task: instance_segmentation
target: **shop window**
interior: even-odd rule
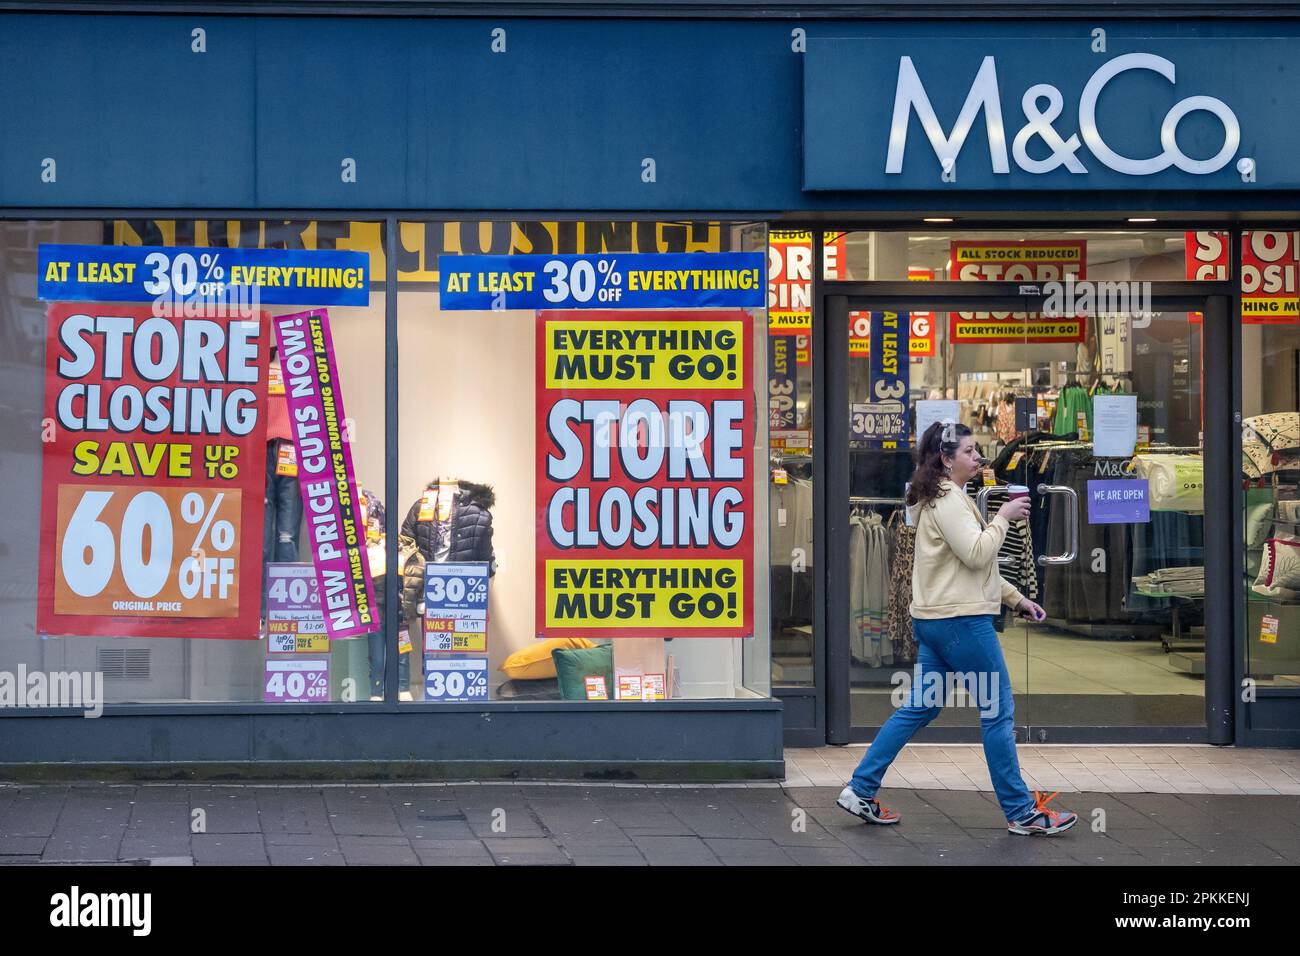
[[[401,222],[398,261],[399,463],[400,566],[403,574],[402,628],[413,648],[402,662],[401,684],[415,701],[664,699],[768,696],[770,686],[767,595],[766,424],[755,404],[756,382],[767,360],[762,302],[743,309],[625,304],[635,278],[608,260],[567,261],[551,272],[482,256],[645,256],[644,269],[673,254],[762,251],[762,228],[712,222],[423,222]],[[711,395],[734,404],[734,414],[686,423],[668,403],[695,402],[712,409]],[[568,303],[605,304],[602,308],[547,309],[526,298],[544,284]],[[684,465],[684,431],[698,434],[710,452]]]
[[[340,221],[110,220],[0,223],[0,392],[6,412],[1,426],[11,495],[0,562],[7,625],[0,637],[0,671],[28,678],[15,703],[39,706],[75,703],[74,694],[103,703],[363,702],[376,693],[374,647],[382,642],[382,511],[374,494],[385,482],[384,292],[371,290],[382,224]]]
[[[1300,345],[1300,311],[1297,307],[1300,233],[1293,231],[1246,231],[1241,238],[1242,473],[1244,489],[1245,608],[1246,673],[1253,683],[1247,692],[1253,694],[1255,687],[1300,688]],[[1227,249],[1227,233],[1199,233],[1203,245]]]

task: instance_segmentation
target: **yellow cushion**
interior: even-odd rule
[[[551,656],[552,649],[588,649],[596,646],[593,642],[583,638],[559,638],[534,642],[530,647],[511,654],[498,668],[512,679],[530,680],[552,678],[556,677],[556,668]]]

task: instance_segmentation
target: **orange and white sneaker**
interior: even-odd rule
[[[1047,803],[1056,796],[1057,792],[1047,795],[1035,790],[1035,801],[1034,812],[1022,820],[1008,822],[1008,832],[1019,835],[1053,835],[1067,830],[1078,821],[1077,814],[1069,811],[1052,811],[1047,808]]]
[[[897,813],[881,805],[878,800],[863,798],[853,791],[850,787],[846,786],[842,791],[836,802],[839,807],[868,823],[886,825],[900,823],[901,817]]]

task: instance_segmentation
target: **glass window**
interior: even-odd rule
[[[12,495],[0,565],[9,624],[0,638],[0,669],[45,674],[53,705],[55,686],[100,680],[105,702],[355,701],[369,698],[371,634],[380,631],[382,582],[364,589],[371,570],[363,526],[379,517],[360,495],[384,485],[384,298],[367,285],[368,252],[379,248],[380,224],[354,221],[113,221],[0,223],[0,284],[4,465]],[[313,555],[333,555],[324,596]],[[329,304],[324,310],[277,327],[279,319]],[[147,260],[137,246],[167,247]]]
[[[1243,453],[1247,674],[1262,686],[1300,688],[1300,311],[1297,307],[1300,232],[1247,231],[1242,234],[1241,272]],[[1202,233],[1203,244],[1226,250],[1227,233]]]
[[[618,286],[614,271],[562,273],[575,290],[602,291],[611,308],[558,311],[514,306],[505,293],[524,292],[474,255],[580,254],[664,255],[763,249],[762,229],[715,222],[401,222],[400,226],[398,324],[400,374],[399,465],[403,622],[414,647],[402,678],[415,700],[475,700],[467,688],[480,678],[492,700],[732,698],[769,695],[767,512],[759,495],[766,485],[767,430],[756,412],[754,370],[766,368],[765,309],[625,309],[607,290]],[[486,608],[451,599],[458,574],[486,587]],[[735,375],[711,383],[704,368],[720,360]],[[715,413],[706,421],[672,402],[696,402]],[[686,453],[692,435],[699,436],[701,457]],[[664,377],[671,355],[679,355],[678,373]],[[736,407],[723,418],[712,397]]]

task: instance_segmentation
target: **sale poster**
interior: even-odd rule
[[[296,703],[325,702],[330,700],[329,659],[318,659],[268,658],[264,663],[264,690],[263,703]]]
[[[769,334],[773,336],[791,336],[793,341],[795,365],[807,367],[811,365],[811,332],[813,309],[813,232],[773,230],[768,232],[768,314]],[[826,280],[837,280],[845,277],[846,234],[842,232],[826,232],[823,237],[823,274]]]
[[[773,431],[795,429],[797,422],[798,370],[795,361],[795,335],[773,335],[768,337],[768,381],[769,429]]]
[[[865,441],[882,448],[896,448],[909,441],[908,402],[910,364],[907,358],[907,315],[889,311],[870,312],[872,337],[876,345],[871,354],[870,402],[852,404],[850,419],[851,439]]]
[[[486,629],[488,614],[488,596],[489,568],[486,562],[461,563],[457,564],[428,562],[425,567],[425,615],[424,628],[426,653],[486,652]]]
[[[149,305],[59,302],[49,304],[42,468],[42,497],[37,628],[40,634],[231,639],[257,639],[260,603],[266,416],[267,317],[259,312],[246,317],[156,316]]]
[[[366,544],[366,531],[345,428],[346,415],[326,309],[277,316],[273,322],[283,374],[297,462],[299,485],[306,515],[306,530],[318,582],[327,633],[334,639],[366,634],[379,629]]]
[[[542,312],[537,317],[537,632],[539,637],[745,637],[753,634],[753,514],[755,399],[752,376],[752,318],[746,311],[707,311],[586,313]]]
[[[313,565],[306,563],[269,563],[267,567],[267,605],[266,626],[267,652],[273,654],[314,653],[328,653],[330,649],[319,597],[319,586]]]
[[[913,312],[907,314],[909,329],[908,355],[915,359],[937,355],[937,346],[933,312]],[[870,354],[871,328],[871,316],[869,312],[849,311],[849,355],[854,358],[867,358]],[[935,273],[932,269],[910,268],[908,272],[908,281],[934,281]]]
[[[1063,281],[1070,275],[1076,280],[1086,278],[1086,242],[1082,240],[975,242],[955,239],[951,246],[950,270],[953,281],[997,281],[1041,284],[1050,281]],[[1084,341],[1087,319],[1082,316],[1049,317],[1038,314],[1011,312],[950,312],[949,317],[949,341],[956,343],[1043,343]]]
[[[1295,324],[1300,322],[1300,232],[1248,231],[1242,234],[1241,293],[1241,319],[1243,324]],[[1203,231],[1185,233],[1186,278],[1195,281],[1226,281],[1231,277],[1229,235],[1222,232]],[[1200,313],[1191,313],[1194,322],[1202,321]]]

